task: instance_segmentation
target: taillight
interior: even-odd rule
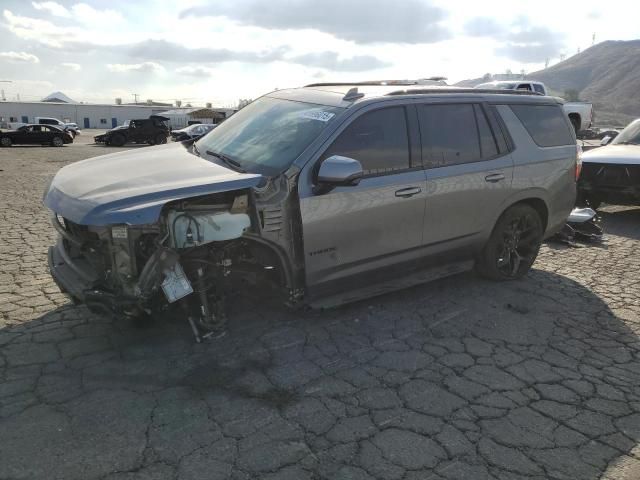
[[[576,156],[575,175],[575,179],[577,182],[579,178],[581,173],[582,167],[582,155],[583,151],[581,145],[577,144],[576,147]]]

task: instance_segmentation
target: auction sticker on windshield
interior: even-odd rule
[[[303,112],[299,115],[303,118],[320,121],[327,122],[332,119],[335,115],[334,113],[318,110],[313,110],[309,111]]]

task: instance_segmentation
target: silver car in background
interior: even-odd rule
[[[336,305],[475,268],[483,275],[494,280],[516,280],[528,272],[544,239],[561,229],[575,202],[579,157],[574,134],[558,100],[526,92],[447,88],[378,83],[357,84],[321,84],[273,92],[254,101],[200,140],[107,155],[64,167],[53,180],[44,197],[61,239],[50,251],[50,270],[63,290],[95,310],[140,315],[181,303],[197,338],[202,331],[219,332],[225,328],[225,300],[247,286],[235,279],[272,286],[286,304]]]

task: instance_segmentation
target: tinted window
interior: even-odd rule
[[[422,105],[419,109],[420,128],[423,147],[423,160],[428,168],[433,168],[477,161],[481,159],[480,145],[473,105],[469,104],[449,104],[447,105]]]
[[[323,156],[325,158],[332,155],[340,155],[356,159],[360,162],[366,174],[374,174],[385,173],[410,167],[408,134],[405,111],[404,107],[390,107],[366,113],[355,120],[340,135]]]
[[[474,105],[474,110],[475,110],[480,140],[481,156],[482,159],[488,159],[497,156],[499,152],[497,143],[489,124],[483,108],[479,105]]]
[[[575,143],[564,116],[564,111],[560,105],[511,105],[512,110],[520,120],[537,145],[544,147],[567,145]]]
[[[537,93],[545,94],[545,92],[543,86],[540,84],[533,84],[534,91],[539,92]]]

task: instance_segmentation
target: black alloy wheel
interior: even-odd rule
[[[521,278],[528,273],[538,254],[543,238],[543,228],[540,216],[534,208],[525,204],[519,204],[511,207],[502,215],[495,226],[490,238],[477,261],[476,268],[483,276],[495,280],[513,280]]]

